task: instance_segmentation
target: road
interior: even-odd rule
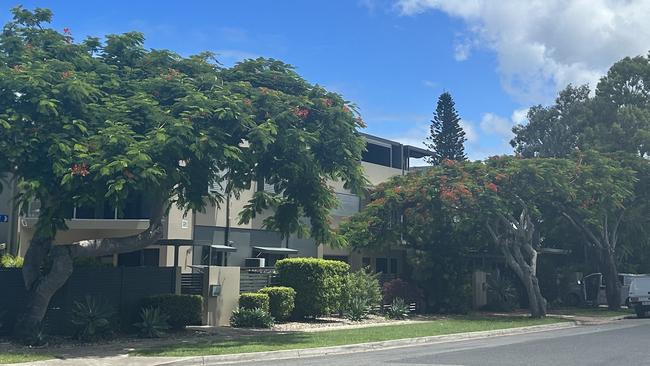
[[[538,365],[549,366],[600,365],[633,366],[650,365],[650,319],[627,319],[603,325],[586,326],[553,331],[549,331],[513,336],[504,336],[475,340],[443,343],[420,346],[398,348],[352,354],[297,359],[242,363],[237,365],[272,366],[311,366],[350,365],[357,366],[384,365],[413,366],[423,365],[438,366],[483,366]]]

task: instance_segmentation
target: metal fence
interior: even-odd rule
[[[240,274],[240,293],[249,292],[256,292],[262,288],[265,287],[276,284],[277,275],[274,267],[242,267]]]
[[[181,293],[185,295],[203,295],[203,290],[204,282],[203,284],[204,274],[199,272],[197,273],[185,273],[181,274]]]
[[[117,311],[119,324],[122,329],[128,327],[137,320],[139,305],[142,299],[151,295],[175,293],[176,279],[176,272],[174,267],[81,267],[76,268],[66,283],[52,298],[46,314],[44,323],[46,331],[51,334],[67,334],[71,333],[70,315],[74,302],[82,300],[87,294],[110,304]],[[1,269],[0,275],[0,313],[4,313],[2,321],[3,326],[0,330],[6,332],[12,328],[15,320],[25,308],[27,293],[23,285],[22,274],[19,269]]]

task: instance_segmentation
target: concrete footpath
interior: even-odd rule
[[[577,321],[562,323],[496,330],[452,334],[375,342],[340,346],[290,350],[206,356],[176,357],[146,357],[122,355],[111,357],[104,357],[57,359],[26,363],[20,365],[49,366],[148,366],[155,365],[178,366],[198,366],[228,363],[246,362],[291,359],[363,352],[430,344],[478,339],[492,337],[533,333],[572,328],[579,326]]]

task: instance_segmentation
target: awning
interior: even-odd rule
[[[193,241],[195,240],[187,239],[159,239],[155,244],[155,245],[166,246],[193,246],[197,244]]]
[[[293,254],[297,254],[299,250],[289,248],[279,247],[269,247],[253,246],[252,249],[261,253],[271,254],[286,255]]]
[[[237,250],[237,248],[229,246],[221,245],[210,245],[210,247],[217,251],[222,252],[236,252]]]

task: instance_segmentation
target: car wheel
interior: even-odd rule
[[[635,306],[635,311],[638,318],[644,318],[646,314],[646,311],[644,307],[640,305],[636,305],[638,306]]]

